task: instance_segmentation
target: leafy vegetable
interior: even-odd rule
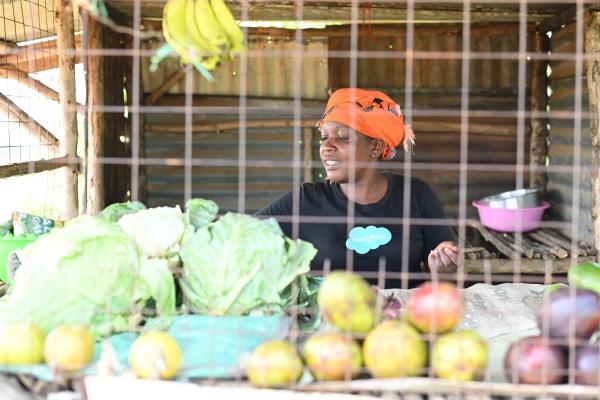
[[[207,225],[214,220],[218,212],[219,208],[217,204],[210,200],[199,198],[191,199],[186,203],[185,210],[185,221],[196,229],[199,229]]]
[[[164,257],[169,257],[178,252],[179,248],[179,244],[182,240],[186,231],[186,227],[183,219],[183,215],[179,207],[159,207],[140,211],[135,213],[124,215],[117,223],[135,242],[139,247],[143,255],[149,258]]]
[[[242,214],[228,213],[215,222],[199,229],[182,246],[180,254],[183,264],[183,270],[180,280],[181,287],[191,309],[194,313],[213,315],[257,315],[273,313],[283,314],[286,309],[296,304],[302,290],[307,291],[309,287],[306,279],[293,283],[309,271],[309,264],[317,251],[310,243],[285,237],[275,219],[261,220]]]
[[[5,222],[1,223],[0,224],[0,236],[3,236],[12,233],[13,227],[13,220],[11,219]]]
[[[106,207],[105,209],[98,213],[98,217],[110,222],[116,222],[123,216],[129,214],[135,213],[142,210],[146,210],[146,206],[140,202],[128,202],[126,203],[115,203]]]
[[[115,224],[90,216],[82,216],[68,223],[64,228],[53,230],[24,249],[21,267],[17,270],[14,283],[0,304],[0,324],[11,322],[33,322],[46,331],[60,324],[77,323],[88,325],[96,336],[106,335],[116,331],[128,331],[132,309],[144,307],[147,301],[153,298],[159,315],[168,316],[175,314],[174,299],[174,283],[164,261],[140,259],[140,253],[134,241]]]

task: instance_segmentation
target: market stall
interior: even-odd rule
[[[16,0],[0,4],[0,123],[0,372],[0,397],[35,398],[65,390],[74,398],[91,399],[220,397],[366,399],[370,398],[539,397],[597,398],[600,357],[593,335],[600,327],[598,188],[600,8],[593,2],[419,3],[393,1],[248,1]],[[323,139],[316,126],[331,90],[353,86],[380,90],[395,98],[416,133],[416,148],[382,163],[384,170],[425,180],[438,196],[458,244],[458,268],[451,274],[394,270],[400,286],[387,289],[385,261],[371,274],[349,267],[345,273],[310,266],[317,251],[311,243],[286,234],[275,220],[261,220],[251,215],[279,196],[306,183],[327,179],[318,151]],[[524,229],[523,208],[516,208],[508,230],[490,224],[481,212],[488,196],[523,188],[538,189],[540,211],[534,226]],[[432,281],[408,290],[412,278]]]

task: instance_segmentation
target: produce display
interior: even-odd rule
[[[572,267],[568,274],[569,286],[554,287],[550,290],[537,314],[537,320],[541,335],[521,339],[511,344],[504,361],[506,376],[509,381],[517,383],[542,384],[557,384],[567,382],[570,350],[575,352],[575,369],[574,374],[576,383],[594,385],[599,384],[598,373],[600,368],[597,343],[591,343],[592,336],[600,327],[600,297],[598,293],[600,289],[600,266],[589,261]]]
[[[192,313],[207,316],[287,316],[294,307],[316,310],[319,280],[308,276],[310,262],[317,251],[310,243],[286,238],[275,220],[260,220],[247,215],[231,213],[218,217],[218,206],[210,200],[194,199],[187,202],[185,213],[177,207],[146,208],[142,203],[113,204],[95,216],[82,216],[69,221],[62,227],[53,229],[23,249],[20,266],[5,296],[0,299],[0,366],[19,366],[46,363],[52,372],[70,374],[88,367],[94,359],[95,342],[122,332],[143,333],[128,349],[130,366],[139,378],[173,378],[181,367],[183,355],[175,339],[165,332],[180,315]],[[316,312],[298,315],[300,327],[312,330],[320,320]]]
[[[44,364],[54,373],[74,375],[95,364],[97,341],[121,332],[132,336],[126,362],[137,377],[145,379],[175,379],[185,362],[179,337],[165,332],[181,315],[190,313],[211,318],[255,316],[298,316],[299,341],[268,340],[257,346],[244,365],[248,379],[254,386],[279,388],[297,384],[305,373],[320,381],[427,376],[456,381],[482,380],[488,367],[488,344],[476,331],[456,329],[466,312],[462,292],[449,282],[427,282],[411,291],[404,304],[392,294],[384,297],[358,274],[335,270],[322,279],[309,276],[311,261],[317,251],[310,243],[286,237],[275,220],[264,220],[232,212],[218,217],[218,205],[208,199],[191,199],[183,212],[177,207],[146,208],[142,203],[112,204],[96,216],[83,216],[50,230],[22,250],[21,263],[5,297],[0,299],[0,366],[30,366]],[[593,336],[600,328],[600,265],[585,262],[569,269],[569,285],[549,285],[536,315],[540,334],[514,341],[503,358],[507,380],[521,384],[558,384],[567,381],[569,360],[573,360],[573,378],[577,384],[600,385],[600,350]],[[319,326],[321,316],[326,323]]]
[[[308,370],[316,380],[346,380],[358,377],[363,371],[376,378],[409,377],[427,375],[429,365],[433,374],[441,378],[455,380],[476,380],[482,378],[487,367],[488,351],[486,342],[474,331],[452,331],[461,320],[465,308],[460,290],[448,283],[425,283],[412,293],[405,308],[393,295],[378,300],[378,294],[362,277],[347,271],[334,271],[325,277],[318,294],[318,304],[323,315],[336,330],[318,332],[310,336],[301,346],[303,358]],[[259,357],[265,370],[276,370],[275,360],[281,363],[282,359],[264,355],[272,350],[261,346],[251,357]],[[296,382],[295,376],[286,375],[288,382],[262,380],[258,382],[251,378],[251,382],[258,386],[278,387]],[[431,360],[428,353],[428,340],[434,338]],[[287,357],[282,365],[289,369],[291,358]],[[252,368],[248,365],[247,374],[255,373]],[[439,337],[438,332],[449,332]],[[274,364],[268,365],[272,358]]]

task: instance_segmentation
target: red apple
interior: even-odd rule
[[[555,384],[560,383],[564,380],[567,364],[567,359],[563,350],[559,347],[550,343],[548,339],[541,336],[533,336],[524,338],[511,344],[505,356],[505,372],[508,380],[514,383],[537,384]]]
[[[426,282],[417,288],[410,297],[407,304],[407,317],[410,323],[417,327],[421,332],[426,333],[434,332],[439,334],[448,332],[454,328],[461,320],[464,310],[464,302],[460,292],[453,284],[441,282],[437,283]]]

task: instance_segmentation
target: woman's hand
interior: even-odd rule
[[[454,242],[450,241],[446,241],[439,244],[435,249],[431,251],[428,257],[428,263],[430,271],[436,271],[442,273],[449,273],[456,272],[458,259],[458,248]]]

